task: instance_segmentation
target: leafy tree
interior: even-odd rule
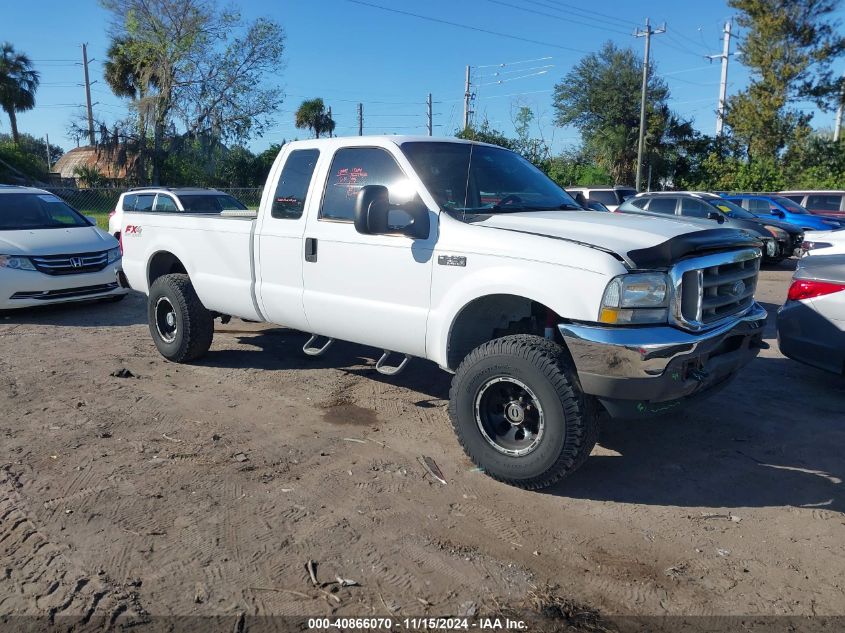
[[[747,88],[729,99],[726,117],[726,122],[735,137],[742,142],[749,158],[771,158],[780,152],[795,135],[807,134],[810,116],[789,105],[803,99],[815,99],[821,108],[829,108],[837,98],[842,83],[833,76],[830,64],[845,51],[845,37],[837,31],[838,24],[831,19],[840,6],[839,0],[729,0],[729,5],[738,11],[737,23],[747,31],[739,46],[743,62],[751,71],[752,80]]]
[[[74,174],[80,186],[87,188],[95,188],[105,186],[109,181],[95,165],[80,165],[74,168]]]
[[[40,82],[40,74],[33,69],[32,62],[25,54],[17,53],[11,43],[5,42],[0,49],[0,105],[9,117],[12,136],[16,145],[19,141],[19,134],[16,113],[33,109],[35,105],[35,94]]]
[[[112,13],[113,75],[109,83],[117,93],[130,98],[141,97],[140,107],[147,109],[153,135],[152,180],[157,184],[160,179],[166,137],[178,136],[177,128],[194,137],[208,136],[223,140],[243,141],[266,128],[281,103],[281,90],[266,79],[280,68],[284,46],[284,32],[277,23],[261,17],[245,27],[238,12],[230,9],[218,11],[215,0],[100,0],[101,5]],[[144,139],[145,131],[139,130],[139,136]]]
[[[455,136],[460,139],[469,140],[497,145],[509,149],[514,149],[514,141],[508,138],[501,132],[492,128],[486,118],[479,127],[469,126],[462,130],[456,132]]]
[[[303,101],[295,113],[295,126],[299,129],[308,129],[312,131],[317,139],[323,133],[331,134],[335,128],[335,121],[328,115],[322,97],[309,100]]]
[[[541,135],[540,138],[532,137],[531,132],[531,125],[536,119],[533,111],[528,106],[519,106],[516,111],[513,122],[517,137],[512,141],[514,150],[536,165],[541,166],[550,159],[551,149],[549,145]]]
[[[30,156],[36,161],[44,163],[46,168],[47,145],[45,140],[41,138],[37,138],[27,133],[20,133],[17,144],[17,149],[23,154]],[[50,166],[54,165],[65,152],[61,147],[51,143],[49,148],[50,154]],[[0,134],[0,144],[14,144],[14,139],[9,134]]]
[[[586,55],[555,87],[553,105],[556,111],[556,124],[560,126],[574,125],[581,133],[585,152],[607,171],[616,183],[633,183],[637,155],[643,63],[633,50],[620,48],[611,42],[606,42],[599,52]],[[654,72],[650,72],[648,82],[646,138],[647,147],[653,147],[660,138],[665,142],[672,131],[667,103],[669,92],[667,86]]]

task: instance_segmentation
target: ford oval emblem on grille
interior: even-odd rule
[[[746,287],[745,283],[741,280],[738,280],[730,287],[729,292],[732,296],[738,297],[745,291]]]
[[[72,267],[75,268],[81,268],[83,264],[82,263],[82,258],[80,257],[71,257],[69,260]]]

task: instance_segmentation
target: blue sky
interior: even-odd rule
[[[433,93],[435,134],[451,134],[461,126],[465,65],[472,64],[477,96],[475,104],[477,121],[486,117],[496,129],[512,134],[514,109],[526,104],[538,116],[535,134],[542,132],[557,151],[578,141],[577,131],[553,127],[552,88],[584,54],[597,50],[608,39],[641,52],[644,43],[630,34],[648,16],[654,26],[666,22],[668,33],[652,37],[652,57],[671,90],[673,108],[703,132],[713,134],[721,66],[707,61],[704,56],[721,52],[722,28],[732,12],[722,0],[683,1],[671,0],[582,2],[555,0],[430,0],[426,3],[397,0],[323,0],[319,2],[300,0],[233,0],[246,19],[267,15],[281,23],[287,32],[285,66],[274,80],[287,95],[271,129],[248,143],[253,150],[262,150],[271,143],[308,135],[293,127],[293,112],[303,99],[321,96],[331,106],[339,135],[357,134],[356,103],[364,102],[364,133],[425,134],[425,101],[429,92]],[[71,119],[84,113],[80,43],[88,42],[96,117],[111,120],[125,116],[125,101],[112,96],[101,76],[107,46],[109,15],[93,0],[42,0],[36,3],[4,1],[2,38],[34,59],[43,76],[35,110],[19,115],[20,130],[39,136],[48,133],[51,142],[69,149],[75,145],[66,132]],[[728,94],[743,88],[749,76],[739,59],[730,60]],[[832,127],[833,113],[816,113],[813,123],[820,128]],[[427,20],[366,5],[378,5],[439,20]],[[8,119],[0,117],[0,131],[9,132]],[[455,23],[494,33],[455,27],[442,21]],[[838,62],[839,70],[845,70],[845,61]]]

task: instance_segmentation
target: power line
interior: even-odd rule
[[[612,28],[575,20],[570,17],[566,17],[515,5],[499,0],[488,0],[488,2],[508,7],[522,11],[535,14],[565,22],[569,24],[575,24],[589,28],[597,29],[606,32],[611,32],[623,35],[629,35],[629,33]]]
[[[636,26],[638,23],[634,21],[621,18],[604,13],[599,12],[584,8],[579,6],[553,0],[547,0],[547,2],[552,4],[556,7],[565,7],[569,11],[574,11],[589,15],[598,17],[610,21],[620,22],[622,26]],[[535,0],[526,0],[534,4],[540,4]]]
[[[542,41],[532,39],[473,26],[411,12],[375,4],[361,0],[346,0],[349,2],[407,16],[464,29],[496,36],[553,48],[584,54],[588,54],[589,51],[582,50]]]
[[[513,66],[521,64],[537,62],[551,60],[555,58],[551,56],[547,56],[539,58],[511,62],[499,63],[495,64],[477,65],[473,66],[478,69],[497,67]]]

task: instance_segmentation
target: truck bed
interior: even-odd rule
[[[147,293],[149,289],[149,271],[146,263],[150,262],[149,267],[173,264],[155,257],[157,252],[167,251],[175,256],[190,276],[195,290],[203,304],[210,310],[243,318],[261,320],[255,304],[254,292],[255,274],[252,236],[256,220],[251,216],[177,213],[126,212],[122,237],[124,252],[124,271],[132,288]]]

